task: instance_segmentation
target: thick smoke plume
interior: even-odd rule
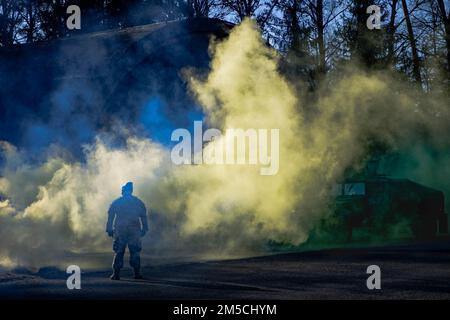
[[[108,206],[119,193],[121,184],[134,180],[136,194],[144,200],[150,211],[151,235],[146,239],[147,249],[157,254],[180,252],[218,257],[262,253],[268,240],[303,244],[321,220],[328,218],[332,186],[342,178],[347,170],[361,168],[373,150],[382,147],[395,157],[386,160],[386,173],[408,177],[446,191],[448,197],[449,140],[450,126],[448,106],[440,99],[426,95],[395,80],[386,73],[366,73],[351,69],[344,71],[320,90],[317,99],[309,100],[294,90],[295,85],[287,82],[278,70],[279,55],[264,43],[255,24],[248,19],[233,30],[228,39],[211,45],[212,62],[210,72],[205,78],[186,71],[192,93],[203,109],[208,126],[224,130],[228,128],[280,129],[280,165],[278,175],[261,176],[257,165],[198,165],[176,166],[171,164],[168,148],[130,133],[125,147],[111,147],[104,137],[99,137],[94,144],[85,147],[86,162],[73,161],[60,146],[49,150],[46,160],[37,164],[29,164],[26,150],[19,150],[5,142],[1,146],[5,164],[1,170],[0,193],[5,197],[0,203],[0,264],[29,266],[58,265],[65,254],[74,253],[104,252],[110,250],[110,242],[104,231]],[[213,149],[218,140],[205,145],[205,150]],[[448,171],[437,175],[439,168]]]

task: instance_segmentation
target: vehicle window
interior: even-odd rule
[[[344,195],[364,195],[365,193],[365,183],[346,183],[344,186]]]

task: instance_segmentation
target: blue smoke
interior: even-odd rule
[[[170,118],[164,115],[166,114],[164,107],[164,104],[160,98],[156,96],[152,96],[142,109],[139,119],[140,124],[144,127],[147,136],[153,140],[165,146],[169,147],[176,143],[171,141],[171,135],[173,131],[181,126],[186,126],[187,129],[193,133],[192,125],[194,121],[200,121],[204,118],[204,114],[195,107],[188,108],[188,111],[184,113],[183,120]]]

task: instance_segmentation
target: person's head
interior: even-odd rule
[[[122,195],[132,195],[133,191],[133,184],[132,182],[128,182],[123,186],[122,187]]]

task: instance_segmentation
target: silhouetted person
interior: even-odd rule
[[[132,195],[133,191],[133,182],[128,182],[122,189],[122,196],[114,201],[111,205],[108,212],[108,219],[106,227],[106,231],[110,237],[114,237],[113,248],[115,254],[113,262],[113,272],[111,279],[116,280],[120,280],[120,271],[123,266],[123,260],[126,247],[128,246],[130,257],[129,264],[133,267],[135,279],[142,279],[140,272],[140,262],[141,240],[148,230],[147,213],[146,207],[142,201],[136,197]]]

